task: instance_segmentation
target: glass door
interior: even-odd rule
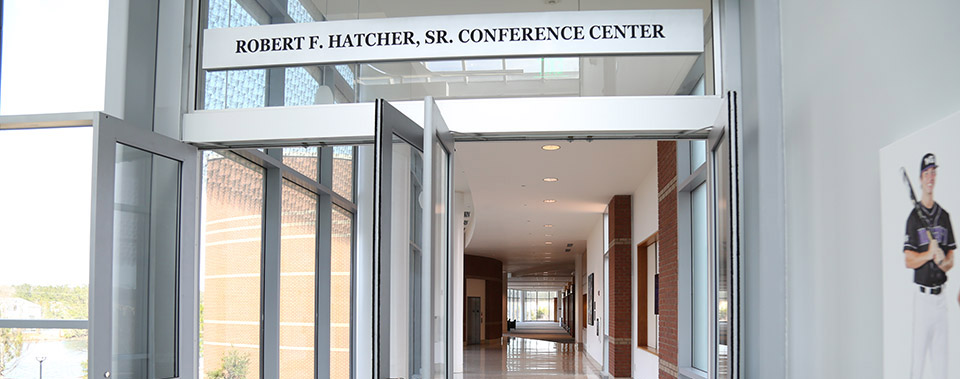
[[[711,263],[711,276],[712,297],[710,305],[714,321],[711,326],[711,356],[715,357],[711,366],[712,378],[722,379],[739,377],[739,306],[739,235],[740,216],[739,211],[739,146],[738,101],[737,92],[731,91],[726,94],[725,104],[708,138],[709,155],[708,162],[711,187],[709,199],[710,205]]]
[[[425,100],[425,122],[422,128],[386,101],[378,100],[376,104],[374,205],[375,209],[374,224],[374,354],[373,377],[429,378],[447,376],[449,328],[447,316],[452,310],[448,298],[449,289],[450,213],[451,169],[453,140],[432,98]]]
[[[423,285],[420,270],[423,253],[422,224],[424,210],[423,187],[423,148],[424,133],[422,128],[384,100],[378,100],[375,105],[376,117],[374,173],[374,284],[374,324],[373,343],[374,351],[373,378],[398,377],[412,378],[421,374],[421,339],[414,337],[420,335],[422,308],[416,305],[414,300],[422,300],[419,293]]]
[[[194,147],[164,136],[132,127],[113,117],[100,115],[94,124],[94,178],[91,238],[94,251],[91,273],[91,294],[89,376],[93,378],[175,378],[196,364],[197,344],[194,340],[197,313],[193,283],[197,267],[195,249],[197,178],[197,151]]]
[[[422,321],[425,325],[421,339],[424,341],[421,354],[422,366],[430,369],[424,371],[423,378],[440,378],[453,376],[448,363],[453,354],[449,341],[452,340],[449,315],[453,314],[453,302],[449,301],[451,287],[448,274],[451,270],[449,257],[452,250],[451,230],[453,223],[452,204],[453,192],[453,165],[454,143],[453,138],[437,106],[432,97],[427,97],[424,101],[425,120],[424,125],[424,167],[429,168],[430,174],[424,176],[424,197],[431,210],[424,219],[423,231],[424,251],[428,253],[428,259],[423,260],[423,271],[426,284],[423,288],[421,297],[426,300]]]

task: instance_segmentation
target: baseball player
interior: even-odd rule
[[[946,299],[943,292],[947,277],[946,272],[952,268],[956,245],[953,234],[949,214],[934,201],[934,189],[938,167],[934,154],[928,152],[921,160],[920,172],[921,194],[920,206],[911,211],[907,219],[904,246],[905,261],[907,268],[914,270],[914,283],[918,287],[914,297],[912,358],[911,379],[922,379],[925,366],[930,368],[934,378],[947,378],[948,353],[947,348],[947,316]]]

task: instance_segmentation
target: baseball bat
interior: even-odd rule
[[[930,220],[922,211],[920,202],[916,196],[910,179],[904,167],[901,167],[900,170],[902,175],[902,179],[908,190],[911,202],[913,205],[919,217],[926,227],[926,233],[930,242],[935,244],[937,241],[933,237],[930,231],[933,226]]]

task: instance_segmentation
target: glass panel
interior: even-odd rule
[[[0,272],[0,318],[15,319],[87,319],[90,248],[90,220],[92,153],[92,128],[88,127],[69,128],[9,130],[0,131],[0,177],[30,185],[0,185]],[[70,183],[70,190],[63,190],[63,183]]]
[[[434,365],[432,369],[434,376],[443,377],[446,371],[447,310],[448,292],[447,274],[449,270],[447,266],[448,248],[449,209],[448,182],[448,154],[437,140],[433,145],[432,189],[435,203],[430,205],[433,229],[431,233],[432,255],[432,299],[433,314],[431,318],[433,342],[432,352]]]
[[[693,367],[705,371],[709,371],[709,323],[712,318],[708,311],[710,298],[709,294],[708,271],[709,261],[708,257],[707,234],[706,184],[702,184],[691,192],[692,247],[693,281],[693,355]]]
[[[0,377],[6,378],[29,379],[41,377],[41,370],[43,376],[49,378],[76,378],[87,377],[88,341],[87,330],[83,329],[0,329],[0,365]]]
[[[315,332],[317,220],[318,201],[316,195],[284,179],[282,197],[280,300],[280,378],[313,379],[315,368],[314,349],[316,337]]]
[[[351,262],[353,254],[353,214],[333,204],[332,208],[331,263],[331,315],[330,378],[350,378],[350,334],[351,326],[350,322],[351,296]]]
[[[262,217],[264,202],[264,169],[231,153],[206,151],[203,156],[204,160],[200,270],[200,377],[223,375],[228,371],[238,378],[259,378],[261,298]]]
[[[177,264],[178,257],[180,168],[179,162],[138,149],[118,144],[116,148],[116,162],[114,203],[113,264],[113,326],[114,376],[121,378],[140,378],[151,377],[170,378],[176,376]]]
[[[205,109],[264,107],[265,86],[284,86],[284,101],[269,106],[367,102],[380,98],[390,100],[421,100],[428,95],[438,99],[561,96],[625,96],[688,95],[696,91],[697,79],[704,78],[707,95],[712,94],[713,82],[712,28],[705,28],[705,53],[632,56],[550,57],[387,62],[289,67],[282,70],[284,79],[269,83],[265,70],[232,70],[206,73]],[[711,16],[712,1],[701,0],[681,5],[660,5],[647,2],[507,2],[472,5],[461,2],[432,2],[428,8],[415,1],[332,0],[321,2],[302,0],[287,1],[286,11],[289,17],[270,17],[263,9],[275,5],[257,6],[265,1],[209,0],[206,28],[278,23],[422,16],[501,13],[680,8],[702,9],[705,25]],[[238,95],[230,93],[248,91]]]
[[[239,70],[212,72],[208,72],[203,76],[204,80],[203,86],[204,92],[202,109],[223,109],[265,107],[266,97],[266,69],[254,69],[252,70]],[[261,24],[245,8],[233,0],[210,0],[206,2],[208,8],[206,28],[219,28],[253,26]]]
[[[283,158],[281,162],[300,173],[315,181],[319,181],[318,147],[289,147],[282,149]]]
[[[108,1],[36,0],[7,0],[2,2],[2,57],[0,67],[0,115],[53,113],[104,110]],[[69,68],[65,69],[65,62],[69,62]]]
[[[335,146],[333,153],[334,162],[333,163],[333,181],[332,190],[336,193],[351,201],[354,200],[354,156],[355,146]]]
[[[732,212],[729,205],[731,197],[729,182],[730,175],[729,156],[729,144],[722,141],[713,154],[716,159],[713,161],[718,185],[715,188],[716,223],[715,221],[717,252],[717,272],[717,294],[716,336],[717,344],[717,379],[729,378],[730,374],[730,368],[733,358],[730,349],[730,340],[731,328],[730,324],[731,300],[732,238],[731,220]]]
[[[691,140],[690,143],[690,171],[691,173],[698,169],[706,160],[706,140]]]
[[[392,162],[392,206],[390,214],[392,218],[390,270],[390,321],[390,377],[403,377],[410,378],[419,377],[421,364],[421,328],[422,270],[421,261],[422,219],[424,210],[422,195],[423,160],[421,152],[398,138],[394,138]]]
[[[320,82],[322,82],[322,71],[316,67],[294,67],[285,69],[284,80],[284,101],[283,105],[290,106],[311,105],[329,103],[333,101],[323,101],[326,97],[326,93],[320,93]]]

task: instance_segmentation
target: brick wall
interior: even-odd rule
[[[609,227],[608,231],[609,249],[609,303],[608,316],[610,339],[608,346],[609,366],[609,373],[615,377],[630,377],[632,366],[632,285],[631,276],[632,212],[631,195],[617,195],[612,198],[608,206],[609,214]]]
[[[658,156],[658,188],[659,248],[658,259],[660,263],[659,292],[659,315],[660,319],[659,330],[659,378],[678,378],[678,285],[677,178],[676,141],[659,141],[657,146]]]

